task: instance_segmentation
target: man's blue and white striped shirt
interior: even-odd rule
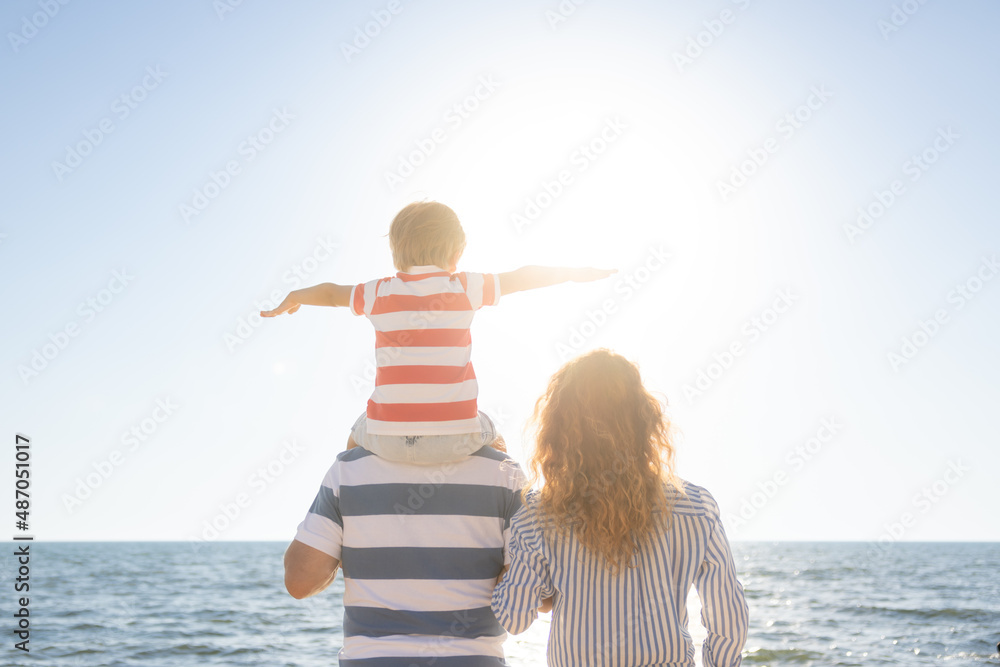
[[[521,505],[522,470],[505,454],[487,447],[455,463],[420,465],[387,461],[359,447],[340,454],[328,472],[309,511],[294,538],[340,560],[345,583],[344,644],[339,657],[342,667],[403,667],[433,665],[437,667],[497,667],[504,665],[502,644],[507,636],[490,609],[491,594],[505,561],[511,519]]]
[[[702,599],[702,622],[709,632],[703,647],[703,667],[731,667],[739,665],[748,629],[748,609],[714,497],[706,489],[684,482],[685,497],[675,504],[669,530],[660,530],[632,560],[634,566],[613,577],[598,557],[582,547],[572,533],[565,538],[546,539],[539,523],[536,504],[533,499],[513,517],[510,569],[494,592],[492,607],[503,627],[517,635],[531,626],[541,600],[555,596],[548,649],[548,664],[553,667],[607,666],[622,667],[642,666],[683,667],[694,665],[694,647],[688,632],[687,597],[693,584]]]

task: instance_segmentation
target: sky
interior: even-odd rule
[[[997,430],[1000,233],[995,216],[997,20],[997,3],[839,2],[564,2],[449,3],[441,1],[84,3],[16,0],[0,7],[2,114],[0,289],[7,312],[0,330],[0,422],[7,445],[0,497],[14,497],[15,435],[30,438],[30,526],[25,532],[40,540],[290,540],[373,387],[373,327],[342,309],[304,308],[294,315],[263,321],[253,315],[298,287],[324,282],[354,284],[395,273],[385,235],[394,213],[413,200],[436,199],[456,209],[469,240],[458,269],[493,273],[531,264],[617,268],[611,279],[510,295],[475,316],[473,353],[482,407],[494,417],[519,462],[531,451],[525,424],[549,377],[569,358],[590,348],[610,347],[638,363],[648,388],[665,398],[676,433],[678,474],[715,495],[733,540],[1000,540]]]

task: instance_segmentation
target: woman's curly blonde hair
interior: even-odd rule
[[[572,532],[583,547],[602,557],[613,573],[631,565],[632,557],[657,529],[667,528],[675,498],[683,494],[681,482],[674,473],[674,448],[671,437],[671,426],[659,401],[644,388],[638,367],[620,355],[600,348],[569,361],[552,377],[544,394],[538,399],[531,422],[535,429],[535,447],[528,462],[530,482],[524,493],[542,483],[535,497],[546,534],[557,539]]]

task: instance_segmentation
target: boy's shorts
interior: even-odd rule
[[[442,463],[461,459],[494,442],[498,434],[492,421],[484,412],[478,413],[482,433],[407,436],[397,435],[371,434],[367,432],[367,413],[362,413],[353,426],[351,432],[355,443],[380,457],[388,460],[411,463]]]

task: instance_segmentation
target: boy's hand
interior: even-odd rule
[[[298,311],[301,305],[329,306],[333,307],[349,305],[352,290],[352,286],[339,285],[331,283],[324,283],[314,286],[292,291],[287,295],[278,307],[272,310],[259,312],[261,317],[274,317],[285,313],[292,314]]]
[[[599,269],[588,267],[584,268],[572,269],[570,280],[576,282],[587,282],[599,280],[607,277],[617,272],[617,269]]]
[[[260,311],[260,317],[274,317],[285,313],[292,314],[299,310],[301,304],[292,298],[290,293],[281,303],[277,308],[269,311]]]
[[[526,266],[507,273],[498,274],[501,295],[527,290],[541,288],[569,281],[576,282],[588,282],[603,279],[617,272],[616,269],[577,268]]]

